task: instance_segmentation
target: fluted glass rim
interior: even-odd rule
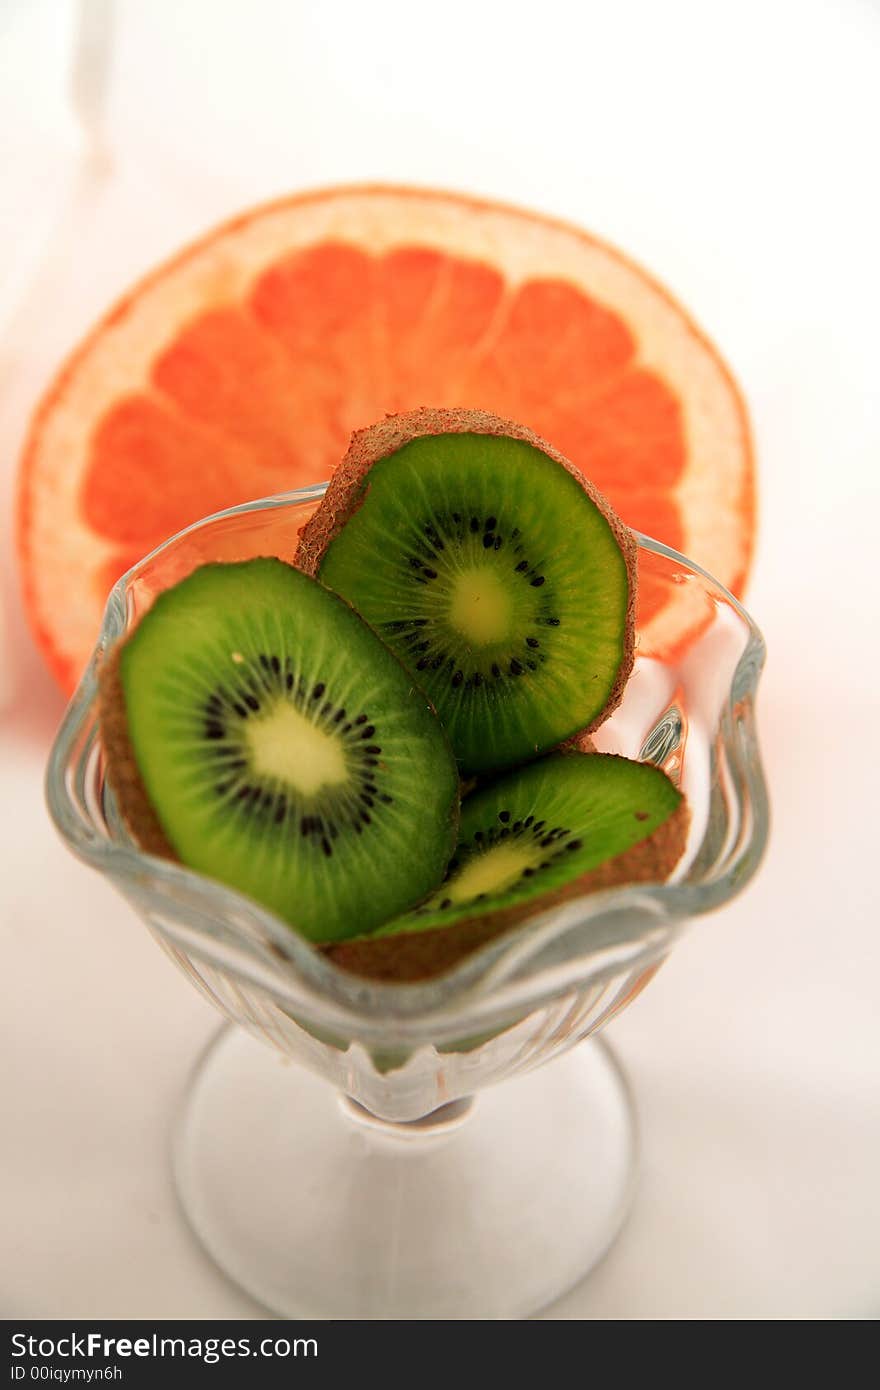
[[[170,946],[265,990],[284,1008],[329,1026],[356,1027],[363,1041],[429,1041],[441,1021],[450,1029],[484,1027],[516,1011],[539,1006],[563,992],[661,961],[685,922],[719,906],[745,886],[763,857],[769,826],[768,800],[756,733],[754,701],[766,652],[762,634],[742,604],[703,567],[665,544],[633,531],[639,548],[672,561],[711,586],[742,620],[748,635],[728,692],[722,721],[725,749],[734,765],[745,824],[723,870],[708,881],[629,885],[589,894],[541,913],[483,946],[442,976],[420,983],[382,983],[355,976],[339,967],[275,915],[252,900],[177,863],[146,854],[130,842],[110,837],[89,807],[95,803],[78,749],[97,747],[97,670],[105,652],[127,631],[129,587],[158,557],[188,536],[230,518],[320,501],[327,484],[317,484],[247,502],[209,515],[170,537],[120,577],[109,594],[97,643],[53,742],[46,773],[46,795],[50,816],[71,852],[110,878],[138,907],[162,910],[162,934]],[[219,927],[229,921],[249,927],[231,935]]]

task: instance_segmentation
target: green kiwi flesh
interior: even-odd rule
[[[685,799],[661,769],[614,755],[594,753],[559,753],[543,758],[473,794],[463,803],[458,845],[443,885],[413,911],[386,925],[373,935],[328,949],[336,964],[355,973],[389,981],[418,980],[441,972],[499,933],[567,899],[624,883],[665,881],[683,852],[689,817]]]
[[[463,774],[501,769],[534,757],[599,724],[619,700],[632,665],[636,549],[631,536],[602,497],[552,448],[520,426],[481,412],[424,410],[389,419],[357,434],[317,513],[303,531],[296,563],[347,599],[396,652],[428,694],[447,730]]]
[[[112,653],[100,676],[102,737],[111,785],[134,836],[146,851],[166,855],[255,899],[316,943],[369,931],[419,901],[441,880],[455,843],[459,804],[456,763],[437,717],[404,668],[346,602],[281,560],[265,558],[234,564],[207,564],[158,597],[131,636]]]

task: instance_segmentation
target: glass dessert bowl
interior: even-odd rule
[[[135,626],[156,595],[206,561],[294,555],[299,533],[324,491],[315,487],[234,508],[206,519],[168,541],[120,579],[109,599],[97,647],[52,748],[47,777],[49,811],[70,849],[115,882],[177,965],[229,1021],[197,1065],[175,1136],[174,1163],[178,1194],[195,1233],[225,1271],[267,1307],[288,1317],[507,1318],[530,1314],[561,1294],[593,1266],[615,1237],[629,1205],[635,1161],[635,1124],[624,1080],[596,1032],[644,988],[689,920],[722,904],[744,886],[759,863],[767,835],[767,802],[754,725],[754,700],[764,655],[762,638],[742,607],[704,571],[657,542],[638,536],[640,581],[653,595],[675,594],[679,631],[658,649],[650,620],[638,631],[635,668],[621,704],[595,737],[597,748],[658,763],[686,793],[692,816],[686,852],[669,882],[619,887],[552,907],[486,945],[441,977],[415,984],[379,984],[344,972],[268,911],[220,884],[141,851],[129,836],[107,782],[98,719],[96,671],[105,651]]]

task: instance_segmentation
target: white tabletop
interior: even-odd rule
[[[759,716],[775,820],[764,869],[740,899],[696,926],[647,992],[608,1030],[634,1084],[642,1128],[642,1176],[631,1220],[603,1266],[547,1314],[559,1318],[867,1317],[880,1313],[880,1009],[880,916],[876,875],[877,568],[879,220],[874,174],[880,114],[880,10],[863,0],[735,5],[545,2],[536,13],[508,5],[449,2],[429,32],[417,6],[284,4],[144,6],[118,0],[105,96],[93,69],[79,101],[90,163],[63,99],[75,7],[66,0],[19,0],[3,9],[0,40],[11,77],[0,99],[0,126],[10,146],[2,195],[0,401],[2,515],[10,512],[16,452],[30,405],[57,358],[126,280],[205,225],[243,204],[287,189],[368,177],[477,190],[578,221],[621,245],[666,280],[728,355],[753,411],[760,470],[762,532],[748,602],[769,640]],[[0,656],[0,920],[0,1105],[5,1122],[0,1159],[0,1317],[258,1317],[264,1314],[210,1265],[184,1228],[171,1191],[167,1134],[188,1070],[217,1021],[109,886],[74,860],[56,839],[42,804],[42,770],[62,705],[25,632],[8,547],[4,544]]]

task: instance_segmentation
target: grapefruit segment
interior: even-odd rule
[[[142,282],[99,323],[52,383],[32,423],[21,464],[18,539],[25,601],[38,640],[62,685],[70,691],[92,648],[110,580],[175,531],[218,508],[327,478],[345,453],[351,432],[385,415],[422,405],[482,408],[519,421],[553,444],[602,490],[626,523],[682,550],[739,593],[748,571],[755,523],[749,422],[726,365],[669,294],[618,252],[579,230],[527,212],[429,190],[362,187],[316,192],[255,209],[216,229]],[[658,654],[680,642],[696,618],[684,590],[653,589],[646,581],[639,597],[642,647]]]
[[[528,280],[513,296],[507,316],[483,362],[467,386],[471,396],[494,388],[505,393],[512,403],[538,411],[547,406],[553,419],[565,406],[582,411],[587,393],[599,392],[607,381],[625,369],[635,354],[635,344],[625,324],[616,316],[571,286],[559,281]]]
[[[330,425],[325,447],[344,451],[355,420],[375,415],[380,395],[374,335],[375,267],[372,258],[352,245],[333,243],[285,258],[259,275],[247,304],[257,323],[280,342],[288,357],[292,381],[305,417],[316,416]]]
[[[607,391],[592,399],[589,410],[559,418],[557,429],[560,441],[565,440],[579,467],[604,490],[611,489],[620,494],[642,491],[669,498],[684,471],[687,460],[682,418],[679,403],[664,382],[651,372],[636,368],[616,380]],[[547,424],[552,423],[547,411],[540,411]]]
[[[487,339],[506,292],[504,278],[489,265],[430,252],[430,261],[422,249],[406,248],[401,252],[387,254],[379,261],[381,300],[385,315],[388,372],[387,403],[379,413],[409,409],[429,386],[434,389],[431,402],[440,405],[454,404],[461,392],[461,385],[475,362],[481,361],[487,349]]]
[[[93,434],[81,498],[82,519],[98,535],[144,552],[162,538],[223,505],[231,487],[236,487],[248,471],[249,453],[231,440],[173,411],[145,394],[126,396],[99,421]],[[198,495],[193,489],[193,478],[201,480]]]
[[[195,319],[157,359],[151,375],[152,384],[182,414],[203,423],[247,447],[263,467],[277,469],[282,479],[306,467],[298,426],[302,415],[297,409],[294,371],[285,350],[242,308],[228,307],[209,311]]]

